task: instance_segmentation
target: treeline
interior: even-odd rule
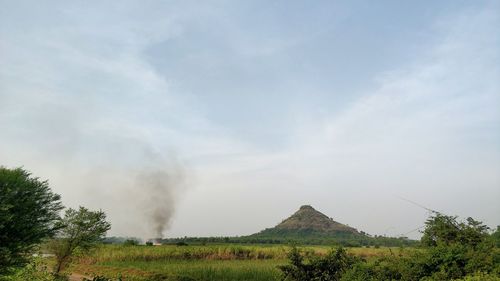
[[[106,237],[101,240],[103,244],[142,244],[143,242],[143,240],[139,238],[135,237],[126,237],[116,236],[112,236],[110,237]]]
[[[312,245],[325,245],[349,247],[378,247],[382,246],[387,247],[398,247],[417,246],[419,241],[409,239],[404,237],[398,238],[380,236],[368,237],[350,236],[342,237],[329,237],[322,234],[315,235],[310,233],[307,235],[282,235],[286,238],[281,238],[277,235],[269,236],[253,236],[231,237],[194,237],[172,238],[162,239],[161,244],[175,244],[179,245],[184,244],[212,244],[216,243],[253,244],[289,244]]]

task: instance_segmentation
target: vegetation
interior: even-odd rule
[[[310,258],[306,263],[297,250],[292,251],[289,257],[290,265],[281,268],[284,274],[284,280],[298,280],[302,281],[315,280],[452,280],[473,280],[479,276],[485,280],[495,280],[500,272],[500,255],[489,236],[485,225],[470,218],[466,222],[457,222],[456,217],[446,216],[438,213],[427,220],[421,244],[426,247],[421,251],[413,252],[405,256],[397,256],[393,255],[380,258],[371,262],[360,259],[356,260],[354,256],[347,253],[340,249],[324,257],[318,258]]]
[[[500,248],[500,226],[497,226],[497,228],[495,232],[491,234],[491,238],[492,242],[493,243],[498,247]]]
[[[59,222],[60,228],[57,238],[52,240],[48,245],[50,252],[54,254],[56,262],[54,269],[54,274],[58,275],[69,263],[76,249],[86,251],[95,246],[104,236],[111,226],[105,219],[106,217],[105,213],[101,211],[91,211],[81,206],[78,210],[70,209],[66,210],[65,215]]]
[[[390,247],[415,246],[418,242],[404,237],[397,238],[378,236],[373,237],[363,232],[359,232],[355,229],[346,225],[337,222],[308,205],[304,205],[296,212],[275,227],[266,229],[258,233],[249,236],[237,237],[203,237],[168,239],[163,240],[163,243],[170,244],[174,244],[182,242],[187,243],[203,244],[212,243],[233,243],[240,244],[244,243],[255,244],[290,244],[313,245],[332,245],[349,247],[370,246],[385,246]]]
[[[101,245],[89,254],[80,259],[80,263],[91,264],[95,264],[111,262],[126,262],[145,261],[152,262],[154,261],[163,262],[175,260],[189,260],[193,261],[198,260],[286,260],[292,247],[287,245],[260,245],[213,244],[209,245],[192,245],[184,246],[166,245],[149,247],[142,245],[136,246],[114,245]],[[348,252],[354,255],[368,259],[390,255],[392,251],[401,251],[397,248],[349,248]],[[297,248],[309,256],[325,256],[332,247],[327,246],[298,246]],[[415,249],[410,248],[403,251],[408,252],[415,251]]]
[[[471,218],[467,218],[467,222],[458,222],[456,217],[442,215],[438,213],[438,214],[429,218],[426,223],[426,227],[424,231],[421,240],[423,245],[433,247],[440,245],[444,245],[448,246],[456,244],[466,245],[470,247],[475,248],[485,241],[488,236],[488,227],[477,221]]]
[[[5,276],[0,276],[0,280],[5,281],[54,281],[54,277],[44,259],[40,257],[32,257],[27,264],[23,268],[16,270],[13,274]]]
[[[124,241],[123,244],[123,245],[128,246],[134,246],[139,244],[139,241],[134,239],[128,239]]]
[[[114,236],[110,237],[106,237],[101,240],[103,244],[117,244],[130,243],[129,240],[137,242],[136,244],[139,244],[143,241],[139,238],[133,237],[123,237]]]
[[[466,244],[462,242],[439,242],[436,246],[428,245],[417,248],[399,248],[373,247],[339,248],[333,249],[329,246],[296,246],[280,245],[218,244],[178,246],[174,245],[151,246],[119,244],[121,245],[102,244],[90,252],[75,259],[71,270],[89,276],[95,276],[93,280],[112,280],[143,281],[166,280],[311,280],[477,280],[498,280],[500,250],[494,248],[493,235],[484,235],[482,224],[473,223],[475,231],[470,231],[470,227],[463,227],[469,230],[466,241],[477,241],[471,237],[483,237],[479,243],[473,242]],[[447,228],[440,223],[457,222],[452,219],[444,221],[441,214],[428,219],[426,230]],[[447,237],[445,232],[438,232],[437,241],[441,241],[442,237]]]
[[[312,257],[308,263],[304,263],[304,257],[302,256],[297,248],[293,248],[289,255],[290,263],[289,265],[281,266],[279,267],[283,273],[282,280],[319,280],[339,280],[345,272],[358,262],[358,260],[355,256],[347,254],[347,252],[342,248],[330,251],[325,257]]]
[[[65,216],[60,219],[59,212],[63,209],[59,195],[52,193],[47,181],[41,181],[22,168],[10,169],[0,167],[0,280],[18,281],[25,280],[45,281],[65,279],[60,274],[61,270],[67,265],[76,250],[85,251],[96,245],[110,228],[110,224],[105,221],[105,215],[103,211],[93,212],[81,207],[77,210],[69,209],[65,212]],[[55,266],[52,272],[48,269],[47,260],[34,255],[35,251],[40,245],[42,240],[57,237],[49,242],[47,247],[55,256]]]
[[[80,258],[75,264],[74,270],[91,276],[100,275],[115,279],[120,274],[128,280],[150,280],[154,274],[165,276],[169,276],[167,280],[178,280],[175,278],[183,278],[183,280],[279,280],[281,274],[278,266],[286,265],[286,258],[293,247],[285,245],[259,245],[212,244],[208,245],[193,245],[183,246],[167,245],[150,247],[142,245],[136,246],[114,245],[102,245],[90,254]],[[391,251],[399,251],[398,249],[380,248],[352,248],[345,250],[358,257],[370,260],[390,255]],[[298,248],[306,257],[323,256],[329,252],[330,246],[299,246]],[[414,249],[407,249],[408,253]]]
[[[21,169],[10,170],[0,167],[0,281],[46,281],[65,280],[64,268],[90,276],[92,281],[219,280],[282,280],[286,281],[333,280],[338,281],[421,280],[425,281],[440,280],[473,281],[477,280],[500,281],[500,228],[491,234],[487,226],[471,218],[463,222],[452,216],[435,213],[428,219],[420,243],[403,238],[373,237],[332,220],[309,206],[303,206],[298,212],[275,227],[250,236],[242,237],[184,238],[163,240],[171,245],[153,246],[139,245],[139,239],[114,237],[103,241],[103,237],[110,228],[103,211],[91,211],[83,207],[67,210],[61,219],[58,214],[62,207],[59,196],[51,192],[46,182],[40,181]],[[37,243],[54,236],[45,247],[55,255],[50,258],[32,255]],[[341,248],[341,244],[375,246],[371,247]],[[293,247],[282,243],[294,241],[304,245]],[[380,245],[396,245],[400,248],[379,247]],[[256,242],[264,243],[259,245],[250,245]],[[306,246],[315,243],[319,245]]]
[[[56,223],[59,211],[63,208],[60,201],[60,196],[52,192],[49,187],[47,181],[42,181],[38,178],[34,177],[28,172],[21,168],[11,169],[0,167],[0,275],[4,274],[16,268],[23,267],[29,260],[29,255],[44,238],[51,237],[57,230]]]

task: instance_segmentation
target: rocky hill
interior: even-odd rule
[[[306,230],[333,234],[338,233],[343,233],[360,234],[356,229],[335,221],[324,214],[316,210],[310,205],[304,205],[291,216],[283,221],[275,227],[275,229],[290,230]]]
[[[312,239],[322,239],[341,240],[366,237],[366,235],[351,227],[336,221],[322,213],[316,210],[311,205],[304,205],[292,215],[284,220],[279,224],[272,228],[268,228],[258,233],[249,236],[255,238],[280,239],[280,240],[287,239],[293,240]]]

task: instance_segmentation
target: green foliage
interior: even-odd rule
[[[106,237],[101,240],[103,244],[122,244],[126,243],[127,240],[134,240],[139,244],[143,241],[139,238],[133,237],[125,237],[113,236],[111,237]]]
[[[453,281],[500,281],[500,276],[497,274],[490,274],[479,272],[476,273],[460,279],[456,279]]]
[[[443,215],[443,214],[438,213],[426,220],[426,226],[421,241],[423,245],[433,247],[442,244],[448,245],[456,243],[475,247],[488,237],[488,227],[477,221],[471,218],[467,218],[467,222],[458,222],[456,217]]]
[[[372,237],[368,236],[354,235],[347,233],[344,234],[338,233],[334,235],[316,232],[308,230],[271,230],[265,232],[249,236],[235,237],[193,237],[173,238],[163,239],[161,244],[175,244],[179,242],[183,242],[191,244],[218,244],[222,243],[241,244],[276,244],[274,245],[287,244],[314,245],[326,245],[330,246],[334,245],[346,247],[376,246],[395,247],[405,247],[416,246],[419,242],[403,237],[398,238],[379,236]]]
[[[279,267],[283,274],[282,280],[293,281],[305,281],[309,280],[320,281],[335,281],[339,280],[345,272],[358,262],[358,259],[346,252],[343,248],[339,248],[336,250],[332,250],[324,257],[316,257],[310,258],[308,262],[305,262],[303,257],[297,248],[294,247],[289,255],[290,264]]]
[[[50,272],[47,266],[44,262],[42,258],[38,257],[33,257],[27,265],[20,269],[18,269],[10,275],[4,277],[0,277],[0,281],[28,281],[26,280],[35,281],[54,281],[54,276]]]
[[[32,177],[30,173],[21,168],[11,169],[0,167],[0,275],[8,272],[16,267],[18,268],[26,264],[28,255],[34,248],[39,243],[45,238],[53,235],[57,229],[55,222],[59,217],[58,213],[63,208],[60,201],[60,196],[53,193],[50,189],[47,181],[42,181],[35,177]]]
[[[280,273],[276,266],[281,265],[285,262],[281,260],[216,260],[204,259],[202,260],[151,260],[115,262],[107,262],[91,267],[93,271],[106,276],[112,276],[118,271],[123,272],[124,280],[145,281],[157,281],[161,280],[178,281],[262,281],[279,280]],[[130,271],[133,267],[134,271]]]
[[[133,239],[128,239],[124,241],[123,244],[125,246],[134,246],[139,244],[139,242],[137,240]]]
[[[491,280],[500,273],[500,252],[494,247],[494,241],[488,233],[488,228],[480,222],[468,218],[466,222],[458,222],[455,217],[446,216],[441,214],[436,214],[427,220],[422,241],[424,248],[420,251],[416,251],[403,255],[401,251],[398,256],[393,253],[389,256],[381,257],[370,263],[359,259],[343,263],[335,261],[342,260],[342,255],[332,259],[331,254],[323,259],[313,259],[308,263],[303,262],[303,259],[295,249],[291,252],[289,257],[290,265],[281,268],[285,275],[285,280],[299,280],[303,281],[314,280],[360,280],[376,281],[387,280],[481,280],[479,276],[485,280]],[[321,276],[326,279],[317,279]]]
[[[57,238],[49,242],[48,247],[51,252],[55,255],[56,263],[54,271],[57,276],[70,262],[72,257],[77,250],[86,251],[96,245],[104,236],[111,226],[106,220],[106,214],[102,211],[91,211],[81,206],[78,210],[70,209],[66,210],[65,215],[59,223],[60,229],[57,235]]]
[[[496,231],[491,234],[491,239],[493,243],[494,243],[496,247],[500,248],[500,226],[497,226],[497,227]]]

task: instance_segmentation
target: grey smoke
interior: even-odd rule
[[[143,194],[142,206],[138,206],[143,209],[146,219],[156,238],[162,238],[166,230],[170,227],[175,210],[179,194],[182,190],[185,184],[184,175],[184,171],[180,165],[175,164],[162,170],[148,171],[142,172],[137,179],[137,187]]]

